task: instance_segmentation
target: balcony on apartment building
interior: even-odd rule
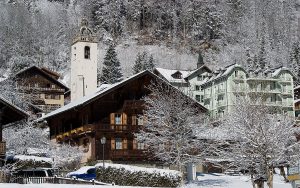
[[[4,156],[6,152],[6,142],[2,142],[4,141],[0,142],[0,156]]]

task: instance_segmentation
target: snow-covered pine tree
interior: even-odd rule
[[[264,69],[266,67],[267,63],[266,54],[265,38],[264,35],[261,39],[260,47],[258,57],[258,64],[260,69]]]
[[[153,55],[150,55],[149,59],[148,57],[148,53],[144,51],[142,54],[140,53],[137,54],[137,59],[136,57],[135,63],[133,67],[133,74],[136,74],[144,70],[146,70],[153,71],[153,70],[155,66]]]
[[[121,72],[121,69],[120,62],[117,57],[117,54],[115,50],[114,46],[110,45],[108,49],[105,56],[103,64],[104,64],[104,66],[102,70],[102,74],[100,78],[100,79],[102,83],[113,84],[121,81],[123,76]]]
[[[300,49],[299,42],[297,42],[293,44],[292,51],[290,55],[290,62],[292,69],[293,70],[295,75],[299,78],[300,76]]]
[[[144,58],[143,60],[142,54],[138,53],[137,55],[137,59],[136,57],[135,63],[133,67],[133,74],[136,74],[143,70]]]
[[[147,62],[146,63],[146,67],[145,65],[146,70],[153,71],[153,70],[155,66],[153,55],[151,54]]]
[[[253,58],[251,56],[250,51],[248,48],[246,51],[246,59],[247,57],[246,62],[246,67],[248,71],[251,70],[253,71],[254,70],[257,68]]]

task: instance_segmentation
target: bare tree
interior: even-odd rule
[[[202,162],[202,157],[206,150],[203,144],[196,136],[197,131],[200,129],[204,129],[204,120],[206,117],[204,113],[204,108],[198,103],[182,93],[182,92],[169,85],[163,84],[158,81],[155,83],[150,84],[148,88],[151,92],[150,95],[144,98],[145,104],[144,117],[144,123],[141,131],[134,135],[137,137],[138,141],[144,143],[149,153],[153,154],[155,158],[159,159],[167,164],[174,165],[180,170],[182,170],[182,166],[190,162]]]
[[[295,163],[299,157],[299,143],[297,142],[296,135],[299,131],[298,127],[294,127],[294,119],[285,114],[274,113],[275,111],[260,100],[251,100],[245,97],[246,98],[240,98],[234,107],[233,113],[227,115],[227,117],[217,129],[215,136],[217,138],[215,143],[219,145],[217,152],[216,152],[220,158],[228,159],[229,166],[242,170],[248,171],[252,181],[253,188],[255,188],[256,183],[258,188],[263,187],[264,181],[267,181],[267,185],[271,188],[273,187],[273,169],[281,163],[290,164]],[[220,132],[222,132],[222,138],[218,137]]]

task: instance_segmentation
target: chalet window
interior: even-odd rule
[[[37,83],[34,84],[35,87],[39,87],[39,84]]]
[[[200,86],[196,85],[195,88],[196,91],[199,91],[200,90]]]
[[[121,114],[115,114],[114,121],[115,119],[115,124],[118,125],[120,125],[122,123],[121,120]]]
[[[143,143],[138,142],[137,145],[137,149],[142,150],[146,149],[145,148],[145,144]]]
[[[138,117],[137,121],[138,120],[137,124],[138,122],[138,125],[143,125],[144,124],[144,120],[143,115],[142,117]]]
[[[117,149],[123,149],[122,145],[123,147],[122,138],[116,138],[115,141],[115,149],[119,150]]]
[[[272,94],[271,97],[271,102],[276,102],[276,94]]]
[[[127,125],[127,114],[123,113],[122,114],[120,113],[111,113],[110,116],[110,124],[113,125]]]
[[[84,51],[84,58],[86,59],[90,59],[90,47],[89,46],[85,46]]]
[[[200,95],[196,95],[196,101],[200,102],[201,98],[200,100]]]
[[[171,75],[171,76],[176,79],[181,79],[182,78],[182,74],[179,72],[177,72]]]
[[[238,71],[235,71],[234,74],[235,77],[238,77]]]
[[[131,124],[133,125],[137,125],[138,124],[136,115],[132,115],[131,121],[132,120]]]
[[[203,102],[204,102],[204,96],[202,94],[200,97],[200,101]]]
[[[276,88],[276,83],[275,82],[271,82],[270,90],[271,88],[271,90],[275,90]]]
[[[51,86],[52,89],[55,89],[55,85],[53,83]]]

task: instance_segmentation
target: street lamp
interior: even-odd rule
[[[106,142],[106,137],[103,136],[100,141],[101,141],[101,143],[103,147],[102,155],[103,163],[103,169],[105,167],[104,160],[104,146]]]

